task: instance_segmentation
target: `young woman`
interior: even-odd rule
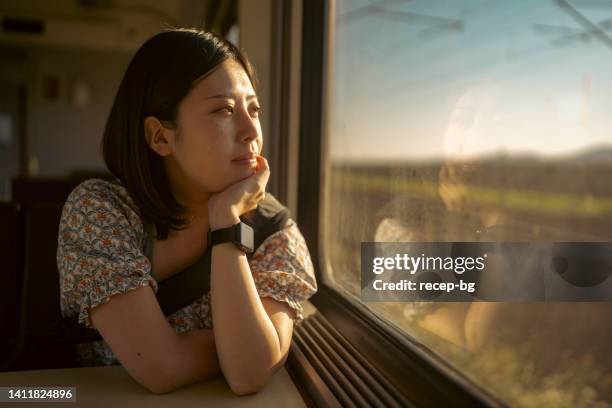
[[[315,293],[317,287],[308,250],[295,222],[286,216],[281,226],[270,232],[249,257],[248,220],[271,220],[275,209],[284,208],[264,190],[270,173],[266,160],[260,155],[263,143],[253,69],[245,56],[234,45],[211,33],[184,29],[164,31],[148,40],[133,57],[120,86],[107,123],[103,140],[104,160],[117,180],[90,179],[77,187],[67,199],[60,222],[57,257],[60,279],[62,315],[99,332],[103,340],[79,345],[79,357],[83,365],[122,364],[134,379],[156,394],[223,374],[235,394],[258,392],[287,358],[294,323],[302,319],[300,303]],[[186,306],[165,317],[156,295],[165,281],[190,268],[200,266],[210,274],[208,291]],[[243,235],[237,240],[233,234],[239,230]]]

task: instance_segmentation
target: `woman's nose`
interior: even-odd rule
[[[247,113],[243,114],[239,131],[239,140],[244,143],[250,143],[258,138],[260,133],[260,129],[259,122],[257,117],[253,117]]]
[[[254,127],[252,128],[247,130],[243,132],[243,134],[241,138],[241,141],[245,143],[250,143],[258,138],[259,134],[258,130]]]

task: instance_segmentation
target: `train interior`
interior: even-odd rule
[[[277,404],[288,406],[407,407],[459,406],[472,407],[612,407],[612,191],[612,75],[612,2],[605,0],[500,1],[496,0],[59,0],[5,0],[0,3],[0,241],[0,386],[76,385],[81,403],[121,406],[157,403],[122,371],[109,372],[104,382],[93,367],[79,367],[73,336],[62,327],[56,254],[59,222],[68,194],[87,178],[112,179],[99,148],[108,114],[122,77],[134,53],[146,39],[168,27],[192,27],[214,31],[245,51],[257,70],[264,148],[272,173],[266,189],[286,205],[305,238],[316,273],[318,292],[304,304],[305,319],[294,328],[288,360],[267,388],[256,395],[235,398],[221,380],[198,389],[186,388],[158,398],[161,405],[194,406],[208,398],[222,406]],[[452,253],[444,243],[489,243],[487,264],[498,264],[500,272],[475,276],[480,292],[469,298],[411,298],[370,290],[378,276],[367,270],[366,243],[402,243],[402,251],[421,243],[439,243],[435,251]],[[546,272],[535,279],[529,261],[544,258]],[[468,274],[436,276],[437,282],[451,282]],[[575,257],[568,243],[586,244]],[[383,276],[399,280],[399,270]]]

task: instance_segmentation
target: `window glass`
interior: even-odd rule
[[[408,1],[337,0],[331,33],[330,88],[323,200],[324,281],[360,300],[360,242],[405,242],[493,241],[498,242],[597,242],[612,241],[612,3],[605,1],[416,0]],[[512,406],[536,407],[610,406],[612,399],[612,302],[533,303],[509,302],[367,302],[367,306],[466,374],[469,378]],[[612,291],[612,276],[596,289]]]

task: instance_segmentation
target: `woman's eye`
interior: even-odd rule
[[[234,107],[232,106],[226,106],[217,110],[217,112],[220,112],[226,114],[232,115],[234,112]],[[251,106],[251,111],[256,117],[261,111],[261,107],[259,106],[254,106],[252,108]]]

